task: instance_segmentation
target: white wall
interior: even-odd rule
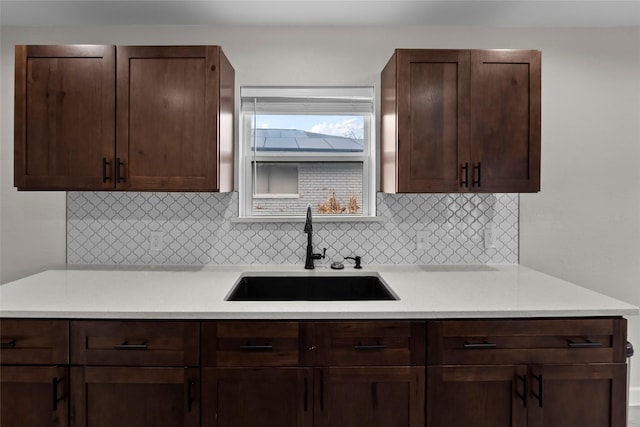
[[[61,192],[17,192],[13,186],[13,127],[14,45],[12,38],[6,36],[4,27],[1,34],[0,73],[0,192],[0,284],[51,268],[63,266],[66,261],[65,230],[66,225],[65,212],[65,194]]]
[[[578,38],[567,32],[567,37],[558,37],[555,44],[544,50],[543,59],[542,191],[538,194],[521,196],[520,223],[520,263],[640,306],[640,30],[636,28],[616,31],[591,31]],[[634,376],[632,402],[640,406],[640,357],[636,356],[632,364]],[[635,317],[629,319],[629,339],[640,351],[640,320]]]
[[[2,92],[1,171],[0,198],[1,210],[0,281],[5,282],[64,262],[64,194],[17,192],[12,188],[13,48],[15,44],[79,43],[138,44],[220,44],[235,67],[237,85],[378,85],[380,72],[394,48],[535,48],[543,51],[543,115],[542,193],[534,195],[523,195],[521,201],[521,262],[640,306],[640,166],[640,28],[610,29],[497,29],[470,27],[334,27],[318,28],[274,27],[131,26],[127,27],[42,28],[2,28]],[[631,339],[640,347],[639,320],[630,318]],[[632,384],[640,387],[640,360]]]

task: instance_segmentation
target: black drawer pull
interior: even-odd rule
[[[124,164],[120,159],[121,158],[116,158],[115,163],[115,169],[114,167],[115,173],[115,184],[125,181],[124,177],[121,173],[121,166],[125,165]]]
[[[52,385],[53,399],[52,397],[53,405],[53,411],[57,411],[58,403],[62,401],[64,398],[64,396],[60,397],[58,397],[58,385],[63,382],[63,379],[53,378],[52,381]]]
[[[187,406],[188,412],[192,412],[192,408],[194,401],[195,403],[194,394],[194,388],[195,382],[192,378],[188,380],[187,389]]]
[[[240,350],[245,351],[273,351],[273,347],[274,346],[266,344],[268,345],[243,345],[239,346]]]
[[[602,347],[602,344],[599,342],[595,342],[588,340],[583,341],[585,342],[575,342],[571,340],[568,340],[568,347],[571,348],[595,348]]]
[[[479,188],[481,185],[481,162],[478,162],[477,165],[473,165],[473,170],[476,171],[477,171],[477,179],[473,179],[472,182],[472,187],[478,186]]]
[[[380,350],[387,349],[389,345],[379,343],[378,344],[372,345],[366,345],[358,344],[354,346],[354,350],[360,351],[373,350]]]
[[[304,405],[304,411],[307,412],[308,410],[308,399],[309,395],[308,390],[308,381],[306,377],[305,376],[304,381],[303,397]]]
[[[469,184],[469,164],[467,161],[461,168],[461,180],[460,185],[465,188],[468,188]]]
[[[114,346],[114,349],[121,350],[148,350],[148,346],[145,341],[139,344],[129,344],[126,340],[124,343],[120,344]]]
[[[103,158],[102,161],[102,182],[105,183],[109,181],[110,181],[111,178],[107,176],[107,167],[111,165],[111,162],[109,161],[105,158]]]
[[[538,393],[536,393],[532,391],[531,393],[538,401],[538,406],[543,409],[543,378],[542,374],[538,375],[533,374],[533,378],[538,382]]]
[[[473,343],[465,342],[463,346],[464,349],[493,349],[497,348],[497,344],[493,343],[489,343],[485,341],[486,342],[480,343]]]
[[[528,384],[527,375],[522,375],[524,376],[517,375],[517,380],[518,380],[522,381],[523,385],[523,390],[522,394],[516,391],[516,396],[522,400],[523,402],[523,406],[526,410],[527,406]]]
[[[6,349],[15,348],[16,346],[17,340],[14,339],[14,340],[9,341],[0,343],[0,348],[2,349]]]

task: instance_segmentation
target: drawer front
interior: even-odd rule
[[[258,322],[231,321],[227,322],[204,322],[202,326],[203,366],[233,367],[270,366],[296,366],[301,364],[300,355],[300,324],[296,322]]]
[[[200,328],[198,322],[128,321],[71,321],[71,363],[77,365],[132,366],[197,366],[199,362],[199,344]]]
[[[626,320],[621,318],[595,318],[591,319],[547,319],[479,320],[441,321],[428,322],[427,333],[428,349],[428,365],[541,363],[624,363],[626,339]]]
[[[417,365],[424,364],[424,322],[380,321],[365,321],[363,322],[335,322],[319,323],[315,326],[316,330],[316,339],[315,346],[317,350],[316,362],[320,365],[327,366],[354,366]]]
[[[0,335],[1,349],[0,360],[3,365],[22,364],[68,364],[69,360],[68,344],[69,340],[69,325],[67,321],[61,320],[34,320],[12,319],[1,319],[0,324]]]

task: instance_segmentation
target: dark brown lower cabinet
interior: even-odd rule
[[[71,367],[71,396],[70,425],[77,427],[138,427],[142,426],[167,427],[196,427],[200,425],[200,372],[199,368],[111,367]]]
[[[315,426],[320,427],[338,426],[343,427],[419,427],[424,426],[424,367],[403,366],[401,367],[332,367],[316,369],[315,376],[316,404],[315,409],[316,421]]]
[[[49,426],[62,427],[68,425],[68,410],[69,382],[68,369],[64,367],[30,366],[2,366],[0,373],[0,426],[5,427],[44,427]]]
[[[424,427],[424,367],[347,367],[325,368],[268,368],[203,368],[202,415],[203,427],[270,427],[275,426],[298,427],[313,426],[320,427],[329,426],[352,427],[360,426],[375,427]]]
[[[428,367],[427,378],[427,427],[450,427],[455,426],[476,427],[523,427],[527,425],[527,409],[522,397],[524,386],[524,380],[527,376],[527,366],[436,366]]]
[[[626,364],[604,364],[546,365],[531,366],[523,365],[472,366],[433,366],[428,368],[427,378],[427,427],[449,427],[453,426],[482,427],[625,427],[625,396]]]
[[[266,368],[203,368],[202,413],[203,426],[214,427],[271,427],[275,426],[298,427],[313,427],[313,370],[309,368],[282,368],[268,367]]]
[[[529,401],[529,427],[626,427],[626,363],[607,364],[545,365],[531,367],[530,372],[531,383]]]

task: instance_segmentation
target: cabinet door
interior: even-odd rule
[[[68,372],[66,368],[60,367],[37,367],[31,366],[9,367],[3,366],[0,370],[0,424],[4,427],[41,427],[50,426],[63,427],[68,425]]]
[[[315,388],[317,397],[315,406],[316,426],[323,427],[331,427],[335,426],[346,427],[364,426],[371,427],[424,427],[424,367],[345,367],[343,368],[316,368]]]
[[[527,366],[433,366],[428,368],[427,377],[427,427],[445,427],[458,426],[481,427],[523,427],[527,425]]]
[[[115,144],[114,130],[115,124],[115,47],[96,45],[70,45],[66,46],[15,46],[15,114],[14,118],[15,170],[15,185],[20,189],[90,189],[113,188],[113,159]]]
[[[199,425],[199,400],[199,369],[189,368],[143,368],[78,367],[71,369],[71,425],[81,427],[137,427],[141,426],[168,427],[194,427]]]
[[[529,427],[553,427],[557,426],[568,427],[626,427],[626,363],[615,364],[542,365],[531,369],[531,399],[529,413]]]
[[[398,54],[397,67],[397,108],[398,192],[451,192],[466,191],[470,172],[468,163],[469,145],[469,51],[443,50],[399,50]]]
[[[131,190],[194,190],[211,191],[217,189],[217,139],[219,103],[219,48],[211,46],[141,46],[135,47],[117,46],[117,153],[118,179],[117,188]]]
[[[541,88],[541,56],[539,51],[475,50],[471,52],[471,160],[472,190],[486,192],[535,192],[540,190]]]
[[[275,426],[300,427],[313,425],[313,385],[312,370],[308,368],[203,368],[202,412],[203,426],[210,427],[270,427]]]

